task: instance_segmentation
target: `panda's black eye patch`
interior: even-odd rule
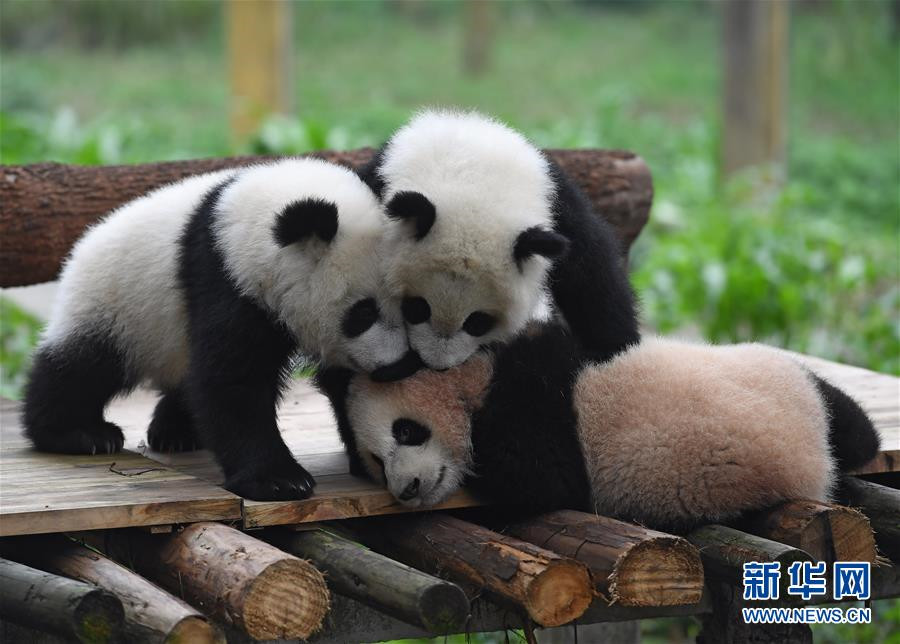
[[[410,324],[418,324],[423,323],[430,319],[431,315],[431,311],[430,306],[424,298],[420,297],[405,297],[401,304],[401,309],[405,320]]]
[[[357,337],[369,329],[379,319],[379,309],[373,297],[357,301],[346,313],[342,321],[342,330],[345,336],[349,338]]]
[[[465,332],[474,337],[479,337],[484,335],[490,331],[495,325],[497,321],[495,317],[482,311],[475,311],[467,317],[462,327]]]
[[[392,428],[392,432],[395,439],[399,445],[414,446],[424,444],[431,436],[431,431],[426,427],[415,421],[404,418],[394,421]]]

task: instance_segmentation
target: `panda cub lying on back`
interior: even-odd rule
[[[39,450],[68,453],[113,453],[123,446],[123,433],[103,418],[109,399],[145,381],[162,392],[148,432],[148,443],[155,450],[193,449],[201,443],[214,452],[226,475],[225,487],[238,494],[259,500],[301,498],[310,495],[315,481],[294,459],[279,434],[275,409],[295,352],[380,378],[403,377],[419,365],[417,356],[412,362],[400,313],[382,291],[381,266],[386,215],[372,191],[350,170],[315,159],[289,159],[274,163],[196,176],[155,191],[116,210],[86,233],[73,249],[61,277],[59,299],[34,360],[24,406],[25,433]]]
[[[372,478],[383,481],[399,501],[411,507],[436,505],[465,482],[491,500],[531,512],[563,508],[588,510],[666,530],[684,530],[701,523],[725,521],[790,498],[828,499],[838,470],[859,467],[877,454],[879,439],[868,417],[852,399],[775,349],[751,344],[715,347],[649,337],[604,365],[585,361],[569,332],[555,324],[537,325],[497,351],[477,354],[461,366],[444,372],[424,371],[400,383],[375,383],[359,375],[331,393],[344,434],[352,434],[357,454],[351,455]]]

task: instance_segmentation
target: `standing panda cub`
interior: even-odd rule
[[[117,452],[124,444],[121,429],[104,419],[104,407],[114,397],[145,381],[162,393],[147,434],[151,448],[162,451],[193,449],[202,445],[213,451],[224,470],[227,489],[246,497],[260,500],[302,498],[310,495],[315,480],[292,456],[279,434],[275,408],[289,375],[292,356],[297,352],[380,379],[407,376],[411,362],[400,312],[391,308],[380,278],[386,216],[374,193],[352,171],[320,160],[292,159],[198,176],[156,190],[116,210],[86,233],[73,249],[61,276],[59,299],[34,360],[24,404],[25,433],[39,450],[67,453]]]
[[[683,531],[702,523],[727,521],[791,498],[828,499],[838,470],[858,467],[877,455],[879,439],[868,417],[852,399],[773,348],[752,344],[715,347],[649,337],[604,365],[585,361],[569,332],[557,325],[544,325],[525,333],[495,353],[479,353],[461,366],[444,372],[424,371],[400,383],[375,383],[362,376],[352,377],[341,396],[331,398],[355,444],[356,458],[371,478],[384,482],[398,501],[413,508],[441,503],[465,481],[486,498],[528,513],[564,508],[596,512],[664,530]]]
[[[442,370],[462,363],[481,346],[508,340],[547,303],[565,321],[593,359],[605,360],[640,340],[635,307],[616,235],[564,173],[525,137],[501,123],[474,112],[425,111],[395,133],[361,174],[382,199],[392,220],[386,280],[390,293],[401,302],[411,345],[428,367]]]

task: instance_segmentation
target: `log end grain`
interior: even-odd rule
[[[469,613],[469,601],[465,594],[459,586],[449,583],[431,586],[419,596],[419,613],[422,617],[423,626],[431,633],[444,634],[456,632],[464,625]]]
[[[222,630],[215,624],[199,616],[188,616],[178,622],[165,639],[165,644],[227,644],[227,640]]]
[[[330,596],[323,575],[309,562],[294,558],[286,558],[271,564],[256,577],[245,599],[241,619],[244,629],[254,639],[306,639],[320,628],[330,606]]]
[[[667,606],[695,604],[700,601],[704,582],[704,573],[699,551],[684,539],[672,536],[651,538],[637,543],[621,554],[610,578],[610,600],[623,606]]]
[[[101,589],[88,593],[81,597],[80,601],[74,612],[75,622],[75,634],[82,642],[103,642],[112,641],[121,630],[124,619],[124,610],[122,604],[117,597]]]
[[[861,512],[855,509],[834,505],[826,515],[829,523],[832,540],[833,556],[834,561],[855,561],[875,563],[878,555],[875,538],[869,519]]]
[[[524,605],[534,621],[544,627],[560,626],[578,618],[586,611],[593,599],[592,583],[586,567],[573,560],[560,559],[550,563],[534,580],[528,587]]]

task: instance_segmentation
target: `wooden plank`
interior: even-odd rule
[[[46,454],[32,451],[20,431],[18,404],[3,400],[0,406],[0,536],[193,522],[208,520],[232,520],[241,518],[241,499],[209,482],[163,465],[133,452],[99,456]]]

